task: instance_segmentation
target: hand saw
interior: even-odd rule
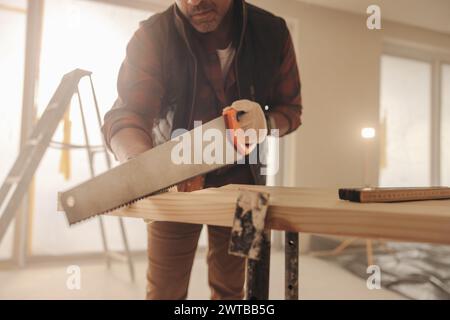
[[[188,179],[214,171],[230,164],[227,160],[219,163],[190,162],[196,164],[175,164],[171,157],[173,149],[180,143],[180,139],[188,139],[193,142],[207,130],[214,129],[216,133],[219,132],[222,139],[218,145],[223,146],[223,155],[233,153],[234,163],[252,152],[256,145],[250,146],[245,143],[245,139],[239,131],[238,113],[233,109],[229,109],[220,117],[215,119],[184,134],[177,139],[173,139],[144,153],[133,159],[75,187],[60,194],[60,202],[70,225],[129,205],[144,198],[161,192]],[[202,152],[208,143],[201,138],[201,148],[191,148],[191,153]]]

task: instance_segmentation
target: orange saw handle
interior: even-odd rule
[[[246,155],[250,154],[253,150],[255,146],[249,146],[245,141],[245,136],[243,133],[239,134],[237,130],[241,128],[239,124],[238,117],[238,113],[234,108],[229,108],[223,112],[223,116],[226,124],[228,138],[231,142],[236,150],[242,155]]]

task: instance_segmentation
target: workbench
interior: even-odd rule
[[[232,227],[237,199],[243,190],[269,193],[270,197],[265,226],[266,230],[261,260],[257,262],[251,261],[246,265],[256,264],[256,275],[252,274],[250,283],[247,271],[247,299],[268,299],[268,291],[270,248],[270,230],[286,231],[285,240],[286,259],[285,292],[286,299],[294,300],[298,298],[298,233],[306,233],[401,241],[450,244],[450,200],[422,201],[395,203],[356,203],[340,200],[336,189],[320,189],[230,185],[221,188],[207,189],[189,193],[170,192],[150,197],[139,201],[126,208],[114,211],[108,214],[123,217],[141,218],[145,220],[175,222]]]

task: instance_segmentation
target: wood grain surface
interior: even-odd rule
[[[225,187],[214,189],[207,189],[190,193],[167,193],[150,197],[135,203],[127,208],[111,212],[110,215],[138,218],[156,221],[165,221],[224,226],[232,226],[237,197],[241,189],[262,191],[270,193],[270,199],[266,227],[271,229],[298,232],[347,236],[377,239],[387,239],[403,241],[450,244],[450,200],[420,201],[397,203],[353,203],[338,199],[338,190],[229,185]]]

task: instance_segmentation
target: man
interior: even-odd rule
[[[168,140],[175,129],[192,129],[195,121],[207,122],[220,116],[224,108],[229,106],[245,113],[239,120],[242,129],[256,129],[261,128],[278,129],[281,137],[295,130],[301,125],[301,97],[299,75],[293,45],[285,21],[242,0],[178,0],[169,9],[143,22],[128,44],[126,58],[122,65],[118,80],[118,98],[113,108],[106,114],[103,132],[107,143],[119,161],[124,162],[149,149]],[[178,223],[154,222],[148,224],[148,299],[186,299],[192,264],[202,226]],[[229,228],[208,226],[208,279],[213,299],[243,299],[245,259],[227,254],[230,232]],[[189,191],[231,184],[264,184],[265,180],[261,173],[261,165],[235,164],[202,177],[190,180],[178,186],[179,191]]]

